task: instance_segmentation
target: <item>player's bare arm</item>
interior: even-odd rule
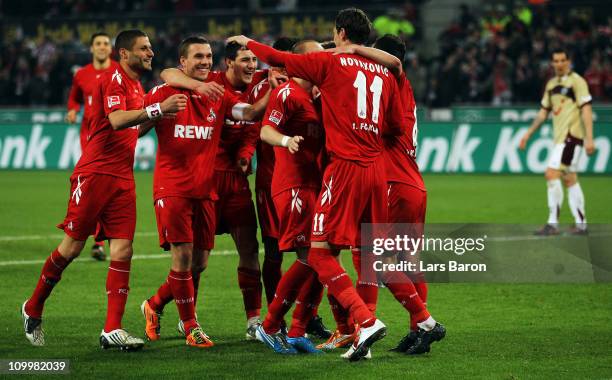
[[[326,50],[338,54],[355,54],[372,60],[387,67],[392,72],[394,76],[399,77],[403,72],[402,62],[396,57],[382,50],[376,48],[363,46],[364,45],[351,44]]]
[[[215,82],[203,82],[188,76],[182,70],[175,68],[167,68],[161,72],[160,77],[169,85],[173,87],[186,89],[195,91],[210,98],[213,102],[214,101],[223,96],[224,90],[223,86]]]
[[[226,44],[228,44],[232,42],[235,42],[239,44],[244,47],[246,47],[249,41],[251,41],[253,40],[243,35],[235,35],[237,36],[232,36],[226,39]]]
[[[65,121],[69,123],[70,124],[74,124],[76,121],[77,117],[77,113],[78,111],[74,109],[72,109],[68,111],[65,117]]]
[[[542,107],[534,119],[530,127],[521,140],[519,144],[519,149],[524,150],[529,139],[541,126],[547,119],[550,111]]]
[[[585,133],[584,146],[585,150],[588,155],[592,155],[595,151],[595,147],[593,139],[593,117],[592,108],[591,104],[585,104],[581,109],[581,118],[583,122],[585,129]]]
[[[157,120],[149,120],[145,122],[140,124],[138,130],[138,136],[139,138],[145,136],[152,129],[156,126],[157,122]]]
[[[119,130],[131,127],[142,123],[149,120],[159,119],[165,114],[174,114],[185,109],[187,102],[187,97],[183,94],[176,94],[169,97],[162,102],[153,104],[144,109],[124,111],[125,110],[118,110],[114,111],[107,116],[114,130]]]
[[[279,146],[286,147],[290,153],[294,154],[299,151],[299,143],[305,139],[301,136],[287,136],[280,133],[276,129],[269,125],[264,125],[261,130],[260,134],[261,140],[273,146]]]

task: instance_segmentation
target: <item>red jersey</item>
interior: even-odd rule
[[[256,148],[257,160],[257,164],[255,186],[256,189],[265,189],[269,190],[271,186],[275,163],[274,148],[270,145],[258,139]],[[262,98],[270,88],[268,79],[264,79],[254,86],[249,98],[249,103],[254,104]],[[261,131],[262,121],[256,122],[257,130]]]
[[[135,149],[138,137],[138,126],[114,131],[107,116],[112,112],[118,110],[135,110],[144,108],[144,91],[139,81],[130,78],[120,65],[113,71],[108,71],[102,74],[93,93],[91,117],[88,133],[87,143],[81,157],[75,167],[74,172],[87,173],[106,174],[127,179],[133,179],[133,166]]]
[[[416,116],[416,106],[412,88],[407,78],[403,74],[399,82],[400,95],[402,103],[407,107],[405,109],[407,122],[405,135],[399,136],[385,136],[385,159],[387,178],[388,182],[398,182],[413,186],[421,190],[426,191],[425,186],[416,161],[416,151],[418,130]]]
[[[321,170],[318,159],[323,145],[320,118],[315,108],[311,94],[303,89],[299,84],[291,80],[272,91],[262,124],[271,126],[287,136],[293,136],[298,135],[304,138],[297,153],[291,154],[286,147],[274,147],[276,158],[272,183],[272,196],[289,189],[296,187],[309,187],[317,189],[321,187]]]
[[[192,91],[174,88],[167,85],[162,85],[154,88],[145,96],[145,105],[161,102],[175,94],[184,94],[188,97],[187,108],[171,118],[163,118],[158,121],[155,128],[158,139],[158,145],[153,185],[153,195],[155,200],[169,196],[177,196],[189,198],[205,198],[216,199],[213,178],[215,157],[217,150],[225,117],[231,116],[231,111],[234,105],[239,102],[238,98],[226,89],[223,97],[214,102],[207,97]]]
[[[237,163],[239,159],[244,158],[250,160],[255,150],[259,135],[259,131],[254,122],[240,121],[235,120],[231,117],[226,117],[224,126],[222,130],[221,139],[215,163],[215,169],[225,171],[240,171]],[[262,71],[258,71],[254,74],[252,82],[248,85],[241,89],[233,87],[227,78],[225,71],[213,71],[209,73],[207,80],[209,82],[213,81],[222,85],[227,90],[239,97],[240,101],[247,103],[248,99],[253,87],[264,78],[267,78],[267,70]]]
[[[323,125],[325,129],[326,148],[331,159],[337,158],[353,161],[362,165],[370,165],[383,153],[383,132],[402,134],[406,124],[395,78],[386,67],[366,58],[357,55],[341,54],[334,55],[330,52],[317,52],[300,55],[276,51],[270,47],[250,40],[247,47],[259,58],[273,66],[284,65],[289,75],[305,79],[318,86],[321,92],[323,117]],[[383,131],[383,125],[388,127],[389,131]]]
[[[68,110],[74,110],[78,112],[83,104],[84,109],[81,126],[81,143],[87,142],[88,124],[91,117],[92,109],[93,93],[96,87],[96,83],[101,75],[106,71],[110,71],[114,72],[120,65],[115,61],[111,60],[109,68],[99,70],[95,69],[92,63],[86,65],[78,70],[74,76],[68,100]]]

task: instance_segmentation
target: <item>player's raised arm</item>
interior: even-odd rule
[[[522,138],[519,144],[519,149],[524,150],[529,139],[541,126],[545,122],[548,117],[550,110],[543,106],[538,113],[534,119],[530,127]]]
[[[356,54],[372,60],[388,68],[396,78],[403,74],[403,70],[402,61],[393,55],[379,49],[355,44],[347,45],[326,50],[335,54]]]
[[[173,87],[181,88],[195,91],[208,97],[213,101],[215,101],[223,96],[224,90],[223,86],[215,82],[204,82],[190,77],[181,70],[176,68],[166,68],[161,72],[160,77],[164,82]]]
[[[262,61],[271,66],[282,67],[286,68],[289,76],[295,76],[306,80],[316,85],[321,84],[326,75],[329,61],[332,53],[321,52],[306,54],[296,54],[279,51],[271,47],[253,40],[244,36],[234,36],[227,39],[227,42],[236,42],[246,47],[250,50]]]

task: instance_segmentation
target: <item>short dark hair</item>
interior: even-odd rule
[[[182,40],[178,47],[179,57],[185,57],[185,59],[188,55],[188,51],[190,46],[194,44],[210,44],[209,42],[204,36],[200,35],[192,35]]]
[[[93,45],[94,41],[96,38],[101,36],[109,38],[110,41],[110,35],[105,32],[97,32],[93,34],[92,35],[90,39],[90,46]]]
[[[377,39],[374,44],[373,47],[384,51],[396,57],[401,61],[404,62],[404,58],[406,53],[406,48],[405,44],[403,40],[397,36],[390,34],[386,34]]]
[[[234,41],[233,41],[225,45],[225,58],[232,60],[236,59],[238,55],[238,52],[242,50],[249,50],[248,48],[244,47],[238,43]]]
[[[149,37],[146,33],[140,30],[133,29],[131,30],[125,30],[120,32],[117,36],[115,42],[115,48],[117,52],[121,49],[131,50],[134,45],[137,38],[142,37]]]
[[[566,58],[569,59],[570,59],[570,55],[569,55],[567,50],[564,48],[556,48],[552,50],[551,55],[551,60],[555,53],[556,54],[565,54]]]
[[[276,40],[272,46],[275,49],[281,51],[291,51],[298,40],[293,38],[285,37],[281,37]]]
[[[325,41],[320,43],[323,48],[326,49],[331,49],[336,47],[335,42],[333,41]]]
[[[356,44],[365,44],[369,37],[372,29],[372,25],[367,15],[362,10],[355,8],[345,8],[347,9],[340,10],[337,15],[335,21],[335,27],[338,32],[342,29],[344,29],[347,37],[350,41]]]

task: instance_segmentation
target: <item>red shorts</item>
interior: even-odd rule
[[[91,235],[95,234],[95,241],[110,239],[124,239],[133,240],[136,221],[136,198],[134,181],[104,174],[81,174],[75,173],[70,178],[71,184],[70,195],[66,217],[62,223],[56,226],[61,229],[68,235],[77,240],[84,241]],[[100,228],[96,229],[98,223]]]
[[[380,169],[383,165],[380,159],[365,167],[349,161],[333,159],[326,168],[323,177],[323,185],[314,210],[311,241],[327,242],[338,247],[358,247],[361,243],[361,223],[387,223],[387,188],[385,171]]]
[[[425,223],[427,192],[412,186],[397,182],[388,182],[388,199],[389,209],[388,211],[389,223]]]
[[[214,246],[215,216],[215,202],[209,199],[199,199],[179,197],[163,197],[155,201],[155,209],[160,245],[161,247],[169,251],[171,243],[193,243],[195,249],[211,250]]]
[[[275,207],[279,215],[279,251],[293,251],[297,248],[310,247],[310,230],[312,226],[312,219],[318,194],[318,189],[310,188],[295,188],[278,193],[273,198]]]
[[[229,231],[235,227],[250,226],[257,227],[257,221],[251,193],[247,177],[243,174],[231,171],[215,171],[215,181],[217,188],[217,193],[219,198],[215,205],[216,213],[216,234],[218,235],[231,232]]]
[[[270,189],[257,189],[256,191],[257,199],[257,214],[261,231],[262,237],[270,237],[275,239],[279,239],[279,220],[274,203],[272,198]]]

